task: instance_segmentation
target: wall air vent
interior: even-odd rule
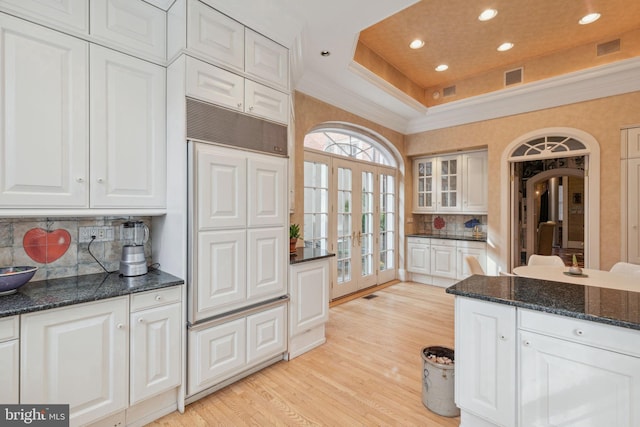
[[[454,85],[455,86],[450,86],[443,89],[443,97],[448,97],[457,95],[456,94],[456,86]]]
[[[510,70],[505,72],[504,77],[504,86],[508,86],[521,83],[523,82],[523,68],[517,68],[519,69]]]
[[[607,42],[596,45],[597,53],[597,57],[606,55],[620,51],[621,47],[620,39],[618,39]]]

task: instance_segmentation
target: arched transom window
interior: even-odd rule
[[[360,130],[356,132],[338,127],[332,128],[324,127],[318,130],[313,130],[306,135],[304,141],[304,145],[306,149],[316,150],[335,155],[341,156],[392,167],[396,166],[396,162],[390,152],[372,137]]]
[[[517,148],[513,152],[510,160],[518,162],[532,160],[536,158],[546,158],[576,156],[584,155],[589,153],[588,148],[581,142],[571,137],[563,136],[545,136],[528,141],[523,143]]]

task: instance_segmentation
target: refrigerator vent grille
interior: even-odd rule
[[[265,153],[283,156],[287,156],[287,127],[219,107],[187,97],[186,104],[187,130],[187,138],[207,142],[212,142]]]

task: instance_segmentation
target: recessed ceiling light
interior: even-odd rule
[[[485,9],[477,18],[481,21],[487,21],[493,19],[496,15],[497,17],[498,12],[496,9]]]
[[[320,52],[321,56],[325,57],[330,56],[331,53],[329,51],[325,50]]]
[[[510,50],[512,47],[513,49],[514,44],[509,42],[506,42],[502,44],[496,49],[501,52],[502,52]]]
[[[409,44],[409,47],[412,49],[418,49],[424,46],[425,44],[424,40],[416,39]]]
[[[586,15],[579,20],[579,24],[584,25],[589,24],[594,22],[600,18],[600,13],[589,13],[591,14]]]
[[[442,65],[439,65],[434,69],[438,72],[446,71],[448,69],[448,65],[444,64],[440,64]]]

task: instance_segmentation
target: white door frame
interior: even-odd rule
[[[588,207],[585,213],[585,267],[598,269],[600,264],[600,148],[596,139],[590,134],[579,129],[560,127],[552,127],[532,131],[517,138],[504,149],[501,156],[501,188],[505,190],[500,193],[500,218],[497,236],[493,236],[490,229],[488,235],[488,247],[490,251],[487,268],[490,274],[496,274],[500,271],[511,271],[514,247],[512,239],[514,228],[518,225],[509,213],[513,211],[511,185],[511,173],[512,154],[519,146],[528,141],[547,136],[556,135],[572,137],[584,144],[586,148],[586,153],[578,154],[587,156],[585,164],[585,201]],[[555,158],[572,156],[571,152],[566,153],[551,153],[545,158]],[[531,160],[523,157],[522,161]]]

